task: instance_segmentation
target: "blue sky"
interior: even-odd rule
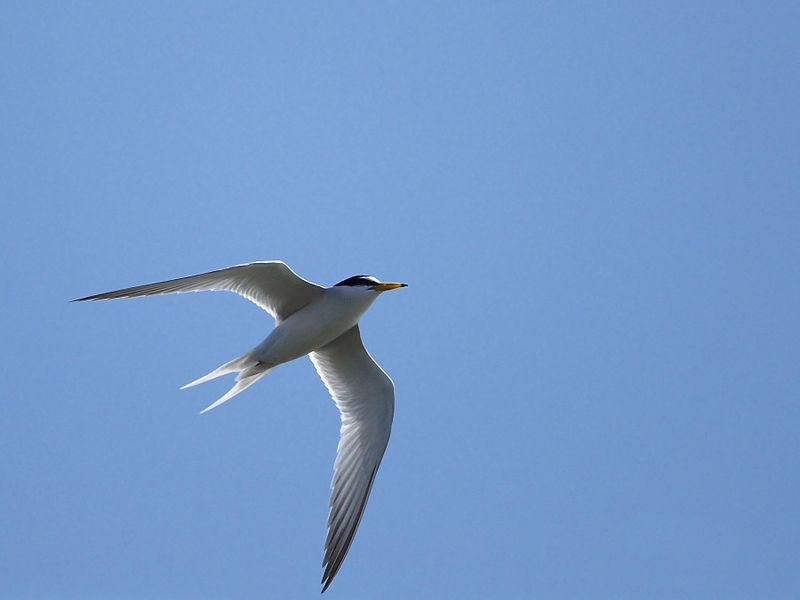
[[[269,317],[232,294],[198,294],[81,305],[66,301],[86,294],[262,259],[283,259],[306,278],[328,285],[358,272],[410,283],[409,288],[382,297],[361,322],[365,343],[397,384],[394,433],[358,535],[342,570],[326,596],[333,598],[795,598],[800,596],[800,316],[798,3],[251,3],[16,3],[0,8],[0,145],[3,364],[0,590],[13,598],[318,598],[327,504],[339,416],[306,358],[283,366],[236,399],[202,417],[197,413],[230,386],[227,379],[182,392],[177,388],[258,343],[272,327]]]

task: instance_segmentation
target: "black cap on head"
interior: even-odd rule
[[[337,283],[334,287],[339,286],[373,286],[381,282],[374,277],[366,275],[357,275],[348,278]]]

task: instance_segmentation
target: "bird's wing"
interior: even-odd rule
[[[361,340],[357,324],[331,343],[310,354],[310,358],[340,411],[342,423],[333,479],[324,558],[323,593],[330,584],[340,568],[350,546],[360,521],[377,471],[389,439],[394,410],[394,387],[392,381],[367,352]]]
[[[234,292],[250,300],[280,321],[308,304],[322,293],[324,288],[301,278],[281,261],[264,261],[234,266],[201,274],[102,293],[81,298],[76,301],[111,299],[163,294],[202,291],[229,291]]]

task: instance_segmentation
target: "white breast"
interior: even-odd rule
[[[364,286],[339,286],[325,289],[321,297],[281,322],[261,344],[253,350],[252,356],[260,361],[273,366],[298,358],[322,347],[335,339],[355,325],[379,294]]]

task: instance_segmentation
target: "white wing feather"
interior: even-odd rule
[[[321,349],[311,353],[310,358],[341,413],[340,440],[335,464],[324,558],[323,591],[329,586],[342,564],[358,527],[377,471],[389,439],[394,410],[394,387],[391,380],[364,348],[357,325]]]
[[[281,261],[263,261],[234,266],[202,274],[127,288],[80,298],[78,301],[122,298],[173,293],[204,291],[228,291],[236,293],[251,301],[280,321],[308,304],[322,293],[323,288],[300,277]]]

